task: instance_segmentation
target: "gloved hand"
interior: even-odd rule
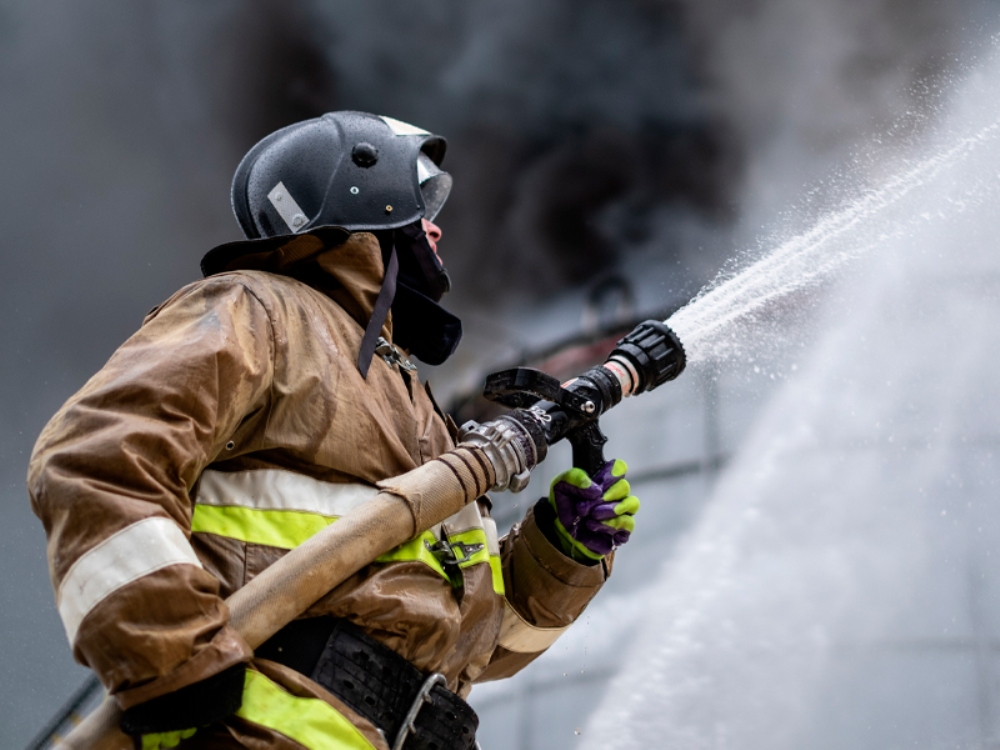
[[[150,734],[145,734],[141,736],[141,743],[140,750],[159,750],[177,747],[181,740],[187,739],[194,735],[196,731],[195,727],[190,729]]]
[[[578,561],[591,563],[601,559],[615,548],[627,542],[635,526],[634,517],[640,506],[638,498],[630,494],[630,485],[624,478],[627,471],[627,465],[618,459],[605,463],[592,480],[582,469],[574,468],[557,476],[550,486],[549,501],[556,513],[555,528],[564,552]]]

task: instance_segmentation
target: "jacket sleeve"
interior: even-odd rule
[[[28,484],[33,510],[43,523],[48,539],[48,560],[59,612],[76,659],[95,671],[125,710],[232,669],[251,657],[246,643],[227,626],[229,612],[219,596],[219,582],[202,567],[190,544],[191,492],[203,469],[223,450],[239,426],[265,417],[273,371],[271,320],[259,299],[232,278],[218,277],[190,284],[148,316],[141,329],[116,352],[100,372],[63,406],[39,436],[29,465]]]
[[[504,611],[498,643],[488,666],[476,681],[481,682],[509,677],[522,669],[548,649],[556,640],[580,615],[610,575],[613,555],[593,566],[581,564],[563,554],[549,539],[544,531],[547,519],[543,517],[551,507],[543,500],[527,513],[523,521],[514,527],[500,542],[505,591]]]

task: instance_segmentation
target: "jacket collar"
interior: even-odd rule
[[[337,227],[321,227],[299,235],[240,241],[218,246],[205,255],[200,265],[205,276],[240,270],[258,270],[292,277],[322,292],[333,299],[363,328],[367,325],[382,283],[384,268],[380,244],[373,234],[365,232],[352,233]],[[391,313],[383,326],[382,335],[391,340]]]

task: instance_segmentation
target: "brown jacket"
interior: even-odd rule
[[[383,274],[380,249],[373,235],[324,233],[300,236],[274,252],[239,259],[225,272],[188,285],[148,315],[142,327],[57,414],[41,433],[29,466],[28,483],[33,509],[46,527],[50,571],[60,611],[77,660],[93,669],[126,709],[251,659],[246,643],[227,625],[226,597],[325,524],[369,498],[374,482],[403,473],[453,447],[447,421],[418,379],[376,356],[366,380],[355,368],[358,346]],[[313,606],[305,616],[328,614],[347,618],[424,670],[444,673],[452,690],[467,695],[473,682],[512,675],[545,650],[580,613],[607,577],[607,566],[584,567],[565,557],[546,540],[530,514],[498,544],[485,498],[430,532],[437,538],[487,537],[487,545],[455,576],[448,577],[421,543],[406,545],[362,570]],[[317,698],[346,716],[370,744],[383,749],[386,743],[370,724],[316,684],[279,664],[257,660],[252,667],[294,698]],[[308,741],[236,716],[223,727],[199,732],[191,744],[302,748]],[[391,318],[382,332],[391,341]]]

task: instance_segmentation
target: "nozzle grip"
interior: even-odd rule
[[[573,466],[584,470],[592,478],[606,463],[603,448],[608,439],[600,429],[599,423],[595,420],[584,425],[570,432],[566,436],[572,447],[572,460]]]

